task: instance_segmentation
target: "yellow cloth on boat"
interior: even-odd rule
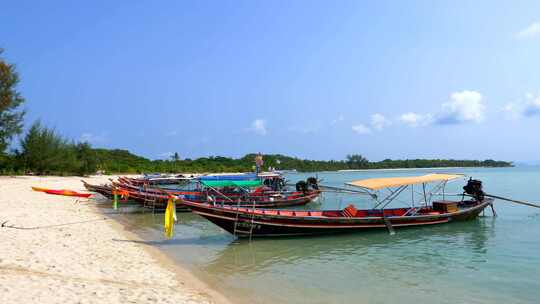
[[[416,184],[433,182],[440,181],[447,181],[455,179],[465,177],[461,174],[428,174],[421,176],[398,177],[384,178],[374,178],[354,181],[347,183],[348,185],[365,188],[373,190],[377,190],[385,188],[396,187]]]
[[[172,198],[169,198],[165,212],[165,221],[164,228],[165,236],[168,238],[172,238],[173,234],[175,217],[176,217],[175,206],[174,198],[170,197]]]

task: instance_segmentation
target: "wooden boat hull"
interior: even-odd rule
[[[362,217],[362,218],[298,216],[289,216],[261,214],[262,210],[256,210],[254,215],[252,210],[240,209],[239,213],[235,208],[225,208],[204,204],[189,202],[185,202],[191,210],[232,234],[241,237],[271,237],[345,233],[357,232],[380,229],[389,229],[386,222],[387,220],[393,228],[398,228],[424,226],[449,223],[450,222],[475,219],[488,205],[492,204],[492,200],[486,200],[475,205],[453,213],[431,214],[411,216]],[[282,211],[289,213],[294,211]]]
[[[226,205],[232,205],[240,207],[261,208],[281,208],[305,205],[314,200],[320,195],[320,191],[312,191],[305,194],[298,192],[293,193],[284,198],[278,198],[272,199],[263,194],[250,197],[249,200],[236,200],[230,201],[222,200],[216,203]],[[119,189],[127,191],[129,199],[143,203],[147,207],[159,209],[163,209],[166,207],[169,197],[166,193],[160,193],[155,189],[150,189],[147,191],[141,191],[132,185],[114,184]],[[113,198],[112,191],[112,186],[92,185],[82,181],[87,190],[99,193],[111,199]],[[206,197],[195,191],[168,191],[174,195],[181,195],[189,193],[196,198],[198,202],[206,202]],[[177,202],[177,211],[189,211],[189,207]]]
[[[114,198],[113,197],[112,191],[112,187],[104,185],[96,185],[90,184],[82,180],[84,186],[88,191],[98,193],[110,199]]]
[[[152,178],[148,179],[142,178],[136,178],[120,177],[119,180],[122,179],[121,180],[129,182],[129,183],[142,186],[143,185],[173,185],[184,184],[188,182],[193,178],[186,178],[188,177],[181,178],[177,177],[165,178]]]
[[[112,182],[113,186],[135,192],[146,193],[144,194],[163,196],[167,194],[178,196],[187,196],[189,201],[202,202],[207,201],[207,194],[212,195],[218,204],[236,205],[237,200],[252,202],[254,200],[259,201],[267,197],[272,197],[276,198],[276,201],[280,201],[279,196],[285,196],[289,197],[294,196],[303,196],[307,195],[300,191],[268,191],[254,192],[246,196],[246,193],[240,192],[222,190],[219,194],[211,190],[209,191],[205,191],[200,189],[188,190],[175,190],[143,186],[139,186],[131,183],[124,178],[119,178],[117,182]],[[271,206],[272,202],[264,202],[266,203],[255,206],[258,207]],[[283,206],[293,206],[297,204],[293,203],[292,205],[288,204],[278,204],[274,207]],[[307,194],[320,193],[320,191],[310,191]],[[224,198],[223,195],[227,196],[228,199]],[[250,202],[248,206],[253,206]],[[231,202],[232,199],[235,202]]]
[[[213,195],[216,204],[227,205],[232,205],[240,207],[263,208],[281,208],[305,205],[314,200],[320,195],[320,191],[313,190],[306,193],[298,191],[277,193],[273,191],[267,192],[251,193],[248,197],[241,193],[222,192],[230,199],[226,199],[217,194]],[[179,196],[188,196],[190,201],[199,202],[207,202],[207,196],[205,192],[200,190],[167,190],[166,193],[163,189],[150,187],[144,188],[131,184],[123,180],[123,183],[119,178],[119,183],[113,183],[114,186],[129,192],[129,196],[135,200],[142,202],[153,208],[165,208],[169,197],[168,194]],[[185,209],[184,206],[177,204],[177,211]]]
[[[216,204],[219,204],[250,208],[281,208],[305,205],[314,200],[319,196],[319,192],[316,192],[290,199],[285,199],[265,200],[262,197],[260,200],[248,201],[242,201],[238,202],[234,201],[223,201]],[[152,207],[159,209],[163,209],[166,207],[169,197],[166,195],[162,195],[143,192],[129,191],[129,197],[134,200],[142,202]],[[190,208],[177,200],[177,211],[181,211],[183,209],[188,209]],[[206,201],[204,200],[201,199],[201,203]]]

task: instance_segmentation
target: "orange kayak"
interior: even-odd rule
[[[87,198],[91,196],[93,194],[79,193],[78,192],[71,190],[64,190],[66,189],[59,190],[47,189],[45,188],[33,187],[31,188],[35,191],[44,192],[48,194],[60,195],[69,196],[80,197]]]
[[[37,187],[32,186],[31,188],[35,191],[42,192],[44,192],[48,190],[48,189]]]

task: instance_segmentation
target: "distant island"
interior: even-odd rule
[[[22,162],[18,168],[12,168],[19,173],[54,174],[66,175],[77,174],[90,174],[98,171],[109,174],[118,173],[140,173],[149,172],[184,173],[225,172],[248,172],[253,170],[255,154],[248,154],[240,158],[232,158],[219,156],[181,159],[177,153],[167,160],[152,160],[133,154],[126,150],[114,149],[95,149],[86,147],[84,153],[77,153],[85,158],[75,162],[71,157],[60,159],[56,157],[39,163],[41,167],[25,167]],[[489,160],[418,159],[395,160],[387,159],[382,161],[372,162],[357,154],[349,155],[343,160],[332,160],[326,161],[301,159],[279,154],[266,154],[264,158],[264,168],[271,167],[277,170],[296,170],[301,172],[373,169],[424,168],[447,167],[512,167],[512,162]],[[84,164],[84,171],[80,171],[78,166],[72,167],[68,164],[58,164],[63,161],[79,164]]]
[[[195,159],[186,158],[182,159],[179,154],[175,153],[168,159],[151,160],[147,158],[133,154],[127,150],[94,148],[88,142],[75,142],[64,138],[53,130],[44,126],[39,121],[34,123],[20,142],[20,149],[15,150],[11,153],[0,154],[0,174],[18,175],[23,174],[52,175],[87,175],[99,172],[107,174],[156,172],[169,173],[194,173],[247,172],[254,171],[255,159],[256,154],[248,154],[240,158],[233,158],[220,156],[202,157]],[[395,160],[387,159],[380,161],[373,162],[358,154],[347,155],[344,160],[309,160],[278,154],[265,154],[263,169],[272,168],[278,170],[296,170],[301,172],[349,170],[378,169],[427,168],[458,167],[509,167],[514,165],[510,162],[490,160],[418,159]]]
[[[133,154],[125,150],[117,150],[95,149],[97,156],[99,169],[106,172],[115,173],[168,172],[172,173],[191,172],[195,173],[204,172],[247,172],[253,170],[255,154],[248,154],[240,158],[233,158],[218,156],[193,159],[179,159],[178,154],[167,160],[150,160]],[[279,154],[266,154],[264,158],[264,168],[271,167],[277,170],[296,170],[302,172],[371,169],[423,168],[442,167],[511,167],[513,163],[505,161],[485,160],[421,159],[394,160],[388,159],[376,162],[371,162],[360,155],[347,155],[346,160],[332,160],[326,161],[301,159]]]

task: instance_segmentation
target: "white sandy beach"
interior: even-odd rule
[[[5,227],[0,228],[0,303],[224,303],[225,299],[205,286],[188,272],[169,262],[154,249],[144,244],[117,240],[136,240],[135,236],[123,229],[121,225],[101,214],[91,200],[53,195],[32,191],[31,186],[47,187],[57,189],[69,189],[85,192],[79,177],[0,177],[0,221]],[[106,183],[111,176],[86,178],[92,183]]]

